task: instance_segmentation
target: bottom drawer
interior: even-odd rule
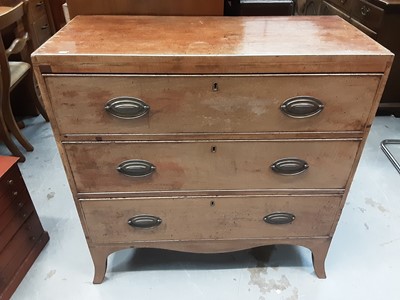
[[[329,235],[337,214],[341,197],[339,195],[289,196],[250,195],[252,196],[189,197],[142,198],[120,199],[98,199],[84,200],[80,202],[84,215],[91,242],[96,243],[128,243],[138,241],[183,240],[235,239],[248,238],[261,238],[325,236]]]
[[[0,252],[0,294],[11,281],[23,262],[42,234],[43,233],[43,229],[36,213],[32,213],[28,220],[23,225],[4,249],[4,250]]]

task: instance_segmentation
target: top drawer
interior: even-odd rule
[[[354,0],[328,0],[328,2],[329,2],[340,8],[340,9],[344,11],[348,14],[350,13],[352,5]]]
[[[71,76],[53,75],[44,77],[61,134],[102,134],[106,133],[121,134],[221,133],[238,133],[280,131],[286,132],[309,131],[332,131],[363,130],[381,77],[377,75],[320,75],[210,76],[101,76],[80,75]],[[126,119],[115,116],[105,109],[111,99],[126,96],[143,101],[142,103],[135,100],[131,103],[117,102],[111,105],[115,115],[128,113],[130,117],[141,115],[135,118]],[[311,115],[319,109],[316,102],[324,106],[321,112],[309,117],[291,117],[282,112],[281,106],[291,99],[286,106],[294,108],[294,114],[305,110]],[[148,112],[143,114],[148,107]]]
[[[32,21],[34,21],[38,19],[44,15],[46,15],[46,9],[45,5],[44,0],[32,0],[30,1],[29,2],[29,10],[30,16],[32,19]]]

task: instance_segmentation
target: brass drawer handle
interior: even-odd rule
[[[117,170],[121,173],[126,176],[133,177],[145,177],[151,175],[156,169],[156,167],[151,163],[147,161],[143,160],[139,160],[135,159],[136,160],[128,160],[123,162],[118,165]]]
[[[42,25],[41,30],[45,30],[49,28],[49,25],[47,24],[43,26]]]
[[[138,215],[140,216],[135,216],[129,219],[128,222],[129,225],[136,228],[153,228],[159,226],[162,222],[162,221],[159,217],[148,215]]]
[[[307,96],[298,96],[300,97],[295,97],[285,100],[282,104],[280,108],[283,113],[288,116],[294,118],[306,118],[314,116],[322,112],[324,108],[324,104],[319,100],[315,98]]]
[[[367,16],[370,12],[370,8],[364,5],[361,7],[361,13],[363,16]]]
[[[271,165],[271,169],[276,173],[282,175],[297,175],[302,173],[306,171],[309,167],[308,163],[305,161],[301,159],[295,158],[285,158],[276,161]]]
[[[44,3],[45,2],[41,1],[37,3],[36,6],[36,7],[40,7],[44,5]]]
[[[290,213],[282,212],[275,212],[277,213],[272,213],[268,215],[263,218],[264,222],[269,223],[267,224],[279,225],[292,223],[295,219],[295,215],[294,215]]]
[[[151,107],[141,100],[137,98],[131,97],[127,97],[123,96],[125,97],[120,97],[114,98],[108,101],[105,106],[105,110],[113,116],[118,118],[125,119],[135,119],[147,115]]]

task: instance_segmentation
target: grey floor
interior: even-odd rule
[[[400,120],[393,117],[377,117],[374,123],[326,261],[327,280],[317,279],[313,271],[309,250],[300,247],[280,246],[264,249],[265,254],[270,254],[268,262],[256,259],[253,251],[243,251],[225,254],[207,255],[189,254],[158,250],[124,250],[110,256],[105,282],[100,285],[92,285],[93,267],[50,127],[41,117],[28,119],[24,132],[35,147],[34,152],[27,154],[27,162],[19,165],[43,225],[50,235],[50,241],[41,254],[15,293],[12,299],[164,299],[256,299],[260,300],[279,299],[291,300],[304,299],[310,300],[315,299],[399,299],[400,291],[399,277],[400,263],[400,199],[399,194],[400,176],[379,148],[380,141],[387,138],[400,139]],[[0,154],[8,155],[8,151],[0,144]],[[400,158],[400,149],[391,146],[396,156]]]

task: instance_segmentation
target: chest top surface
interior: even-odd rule
[[[41,65],[49,65],[53,67],[53,72],[63,72],[74,71],[73,65],[79,64],[94,72],[104,72],[103,67],[112,72],[127,72],[127,67],[131,72],[148,73],[203,73],[236,72],[242,73],[255,72],[285,72],[354,71],[383,72],[392,55],[389,51],[337,16],[305,17],[184,17],[122,16],[78,16],[43,45],[33,55],[33,63]]]
[[[0,156],[0,179],[4,176],[11,167],[17,162],[19,158],[15,157],[7,156]]]

